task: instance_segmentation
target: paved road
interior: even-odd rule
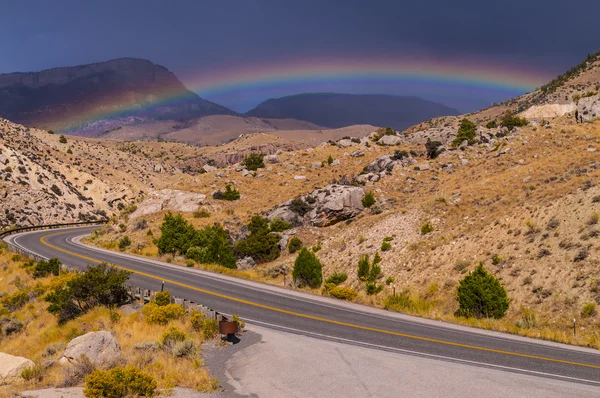
[[[529,339],[401,315],[367,307],[248,281],[100,249],[79,243],[77,238],[90,233],[94,227],[84,227],[59,230],[31,232],[8,237],[13,243],[45,257],[58,257],[64,264],[84,268],[89,264],[107,262],[135,271],[131,278],[133,283],[146,288],[159,290],[162,279],[166,281],[165,287],[175,295],[196,301],[225,314],[239,314],[250,323],[300,334],[390,351],[532,375],[592,385],[600,388],[600,353],[595,350]]]

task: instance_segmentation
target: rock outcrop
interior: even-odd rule
[[[97,332],[89,332],[70,341],[67,346],[59,362],[63,367],[76,366],[82,361],[85,356],[93,366],[101,368],[107,368],[115,364],[119,359],[121,350],[120,345],[114,336],[108,331],[101,331]]]
[[[402,138],[394,135],[385,135],[377,141],[378,144],[386,146],[393,146],[398,145],[402,142]]]
[[[185,191],[165,189],[165,190],[154,191],[150,195],[150,197],[139,204],[135,212],[133,212],[129,218],[134,219],[146,215],[151,214],[165,210],[171,211],[190,212],[197,210],[199,206],[206,200],[206,195],[198,193]]]
[[[23,357],[15,356],[0,352],[0,385],[16,384],[24,381],[21,375],[23,370],[27,368],[32,367],[35,365],[33,361]]]
[[[270,220],[272,220],[278,217],[290,222],[298,224],[305,224],[322,227],[334,224],[357,216],[364,208],[362,204],[362,199],[364,195],[363,189],[359,187],[333,184],[330,184],[309,194],[284,203],[276,207],[267,213],[266,217]]]
[[[583,98],[579,100],[577,104],[576,115],[577,120],[579,123],[592,121],[600,118],[600,95],[594,95],[594,96]]]
[[[566,104],[554,104],[536,105],[532,106],[520,114],[520,116],[529,119],[549,119],[559,117],[576,110],[576,106],[575,103],[570,103]]]

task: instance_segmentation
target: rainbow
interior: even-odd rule
[[[215,100],[228,94],[243,92],[249,93],[258,92],[263,96],[283,88],[299,93],[307,92],[306,87],[317,87],[333,83],[354,83],[386,85],[400,83],[416,86],[428,86],[433,90],[440,89],[459,88],[468,95],[476,95],[478,90],[491,91],[502,94],[506,97],[522,94],[538,87],[556,75],[556,71],[541,71],[537,68],[495,63],[478,60],[449,60],[413,57],[352,59],[348,58],[307,58],[257,64],[245,64],[222,68],[216,71],[201,71],[182,75],[181,79],[189,89],[204,98]],[[175,103],[184,99],[190,92],[168,86],[152,93],[152,101],[142,106],[132,106],[129,98],[113,97],[94,110],[82,112],[69,119],[69,129],[96,121],[125,115],[148,108]]]

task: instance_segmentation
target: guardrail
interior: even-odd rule
[[[109,219],[103,219],[96,221],[92,221],[71,223],[53,224],[48,224],[35,226],[15,228],[0,232],[0,240],[6,236],[17,233],[28,231],[59,228],[68,227],[74,227],[79,226],[100,224],[104,224],[108,223]]]

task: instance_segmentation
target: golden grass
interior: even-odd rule
[[[208,392],[213,391],[218,387],[218,381],[211,376],[203,365],[201,354],[201,346],[204,340],[200,332],[194,331],[187,317],[164,326],[148,324],[140,313],[126,315],[117,310],[111,314],[111,310],[102,307],[96,308],[60,326],[56,318],[46,310],[48,305],[41,296],[31,301],[13,314],[25,324],[22,331],[0,340],[0,351],[13,355],[21,356],[31,359],[38,365],[47,364],[50,359],[55,362],[45,369],[41,381],[30,381],[18,386],[0,388],[0,396],[10,396],[13,392],[62,385],[65,376],[57,361],[67,343],[72,339],[89,331],[109,330],[114,334],[121,346],[123,359],[128,364],[136,366],[153,376],[161,389],[169,389],[177,386],[186,387]],[[177,358],[164,350],[148,351],[133,348],[136,344],[159,341],[161,336],[171,326],[175,326],[186,333],[196,344],[197,353],[189,358]],[[29,287],[38,282],[48,287],[57,283],[58,278],[45,278],[34,281],[22,266],[23,261],[10,261],[11,254],[5,250],[0,252],[0,281],[13,281],[18,277],[24,286]],[[2,283],[2,292],[11,293],[19,290],[12,284]],[[54,354],[48,356],[47,349],[53,346],[60,347]],[[70,275],[62,275],[62,279],[70,278]]]

